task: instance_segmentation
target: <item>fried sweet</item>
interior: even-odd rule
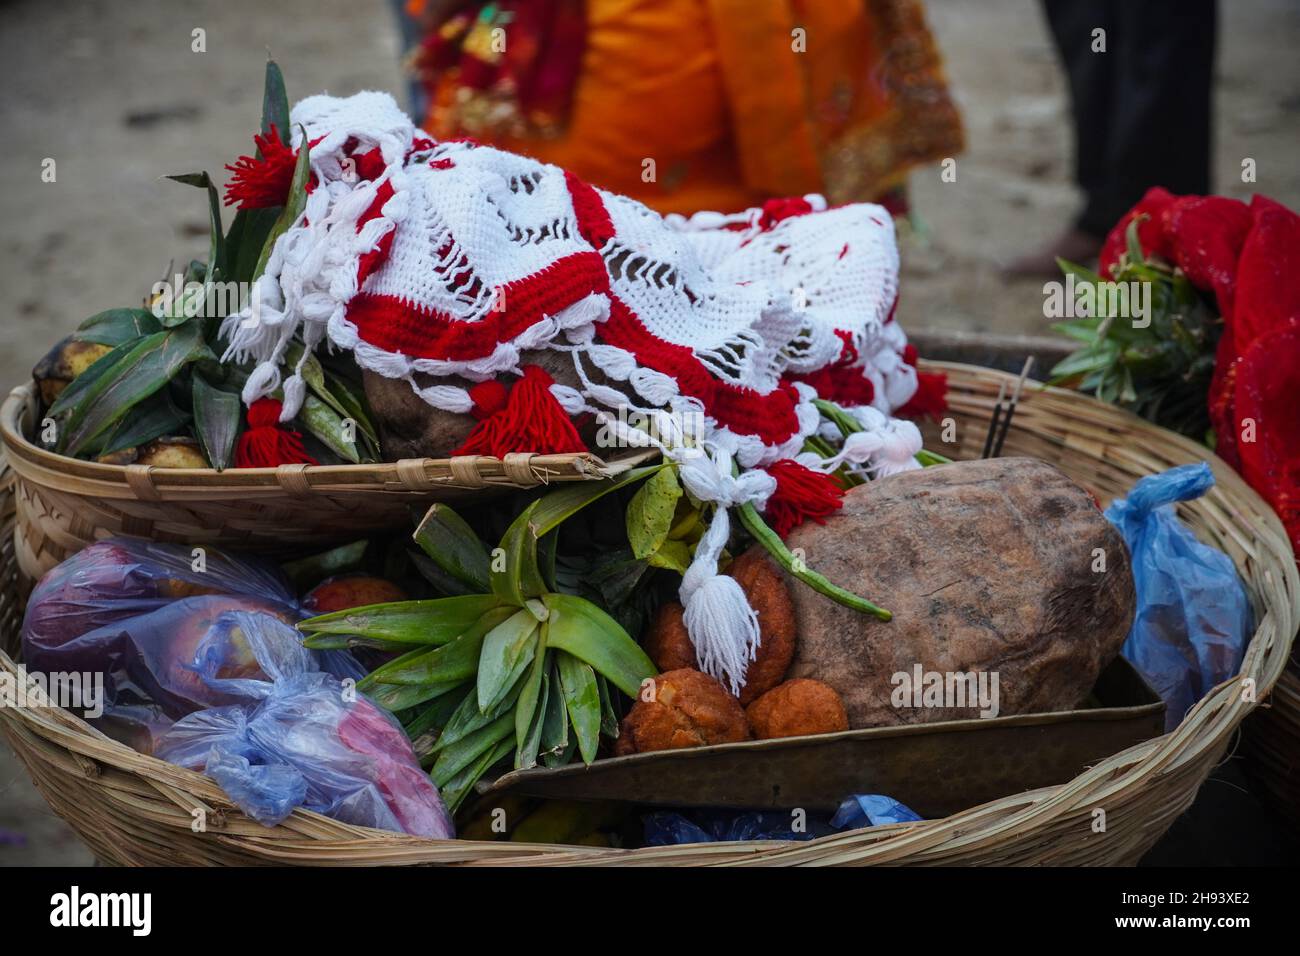
[[[833,688],[819,681],[803,678],[788,681],[768,691],[749,705],[746,712],[756,739],[766,739],[837,732],[848,730],[848,718],[843,700]]]
[[[623,719],[615,751],[619,755],[671,749],[681,749],[750,739],[750,730],[743,707],[717,680],[696,670],[684,668],[664,673],[655,678],[652,699],[647,700],[648,688]]]

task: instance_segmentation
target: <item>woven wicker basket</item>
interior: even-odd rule
[[[204,543],[273,554],[321,548],[379,531],[409,527],[412,505],[487,493],[494,489],[533,487],[544,483],[602,477],[611,468],[590,454],[482,456],[464,456],[447,459],[412,459],[374,465],[314,466],[297,465],[218,472],[211,469],[160,469],[142,465],[120,466],[75,460],[49,452],[30,441],[38,411],[34,384],[15,388],[0,407],[0,430],[9,462],[16,475],[17,559],[21,572],[32,580],[94,540],[121,533],[186,544]]]
[[[55,812],[70,822],[102,862],[121,864],[310,864],[691,865],[1038,864],[1083,865],[1135,863],[1191,803],[1201,783],[1224,754],[1238,725],[1256,705],[1236,678],[1219,686],[1197,705],[1175,731],[1105,759],[1066,784],[1003,798],[942,819],[872,828],[799,843],[727,843],[632,850],[459,841],[430,841],[360,828],[298,810],[279,826],[268,829],[242,816],[208,778],[137,753],[105,738],[66,711],[50,708],[0,709],[0,726]],[[1125,492],[1142,475],[1207,456],[1201,447],[1123,412],[1068,391],[1031,391],[1019,408],[1003,453],[1036,456],[1054,462],[1105,500]],[[1300,615],[1300,581],[1287,539],[1275,515],[1228,466],[1212,459],[1218,484],[1207,496],[1184,506],[1181,512],[1201,536],[1227,551],[1246,580],[1257,611],[1258,628],[1245,656],[1241,676],[1253,679],[1261,700],[1281,674]],[[977,455],[1003,373],[959,365],[935,365],[949,374],[958,458]],[[12,647],[19,619],[15,556],[7,546],[0,556],[0,626]],[[206,810],[207,830],[195,833],[193,810]],[[1105,810],[1105,832],[1095,832],[1095,809]],[[13,659],[0,654],[0,669],[15,670]]]
[[[1246,758],[1242,766],[1254,783],[1254,791],[1290,824],[1295,833],[1300,834],[1300,667],[1294,660],[1279,679],[1265,705],[1251,715],[1245,725],[1241,755]]]

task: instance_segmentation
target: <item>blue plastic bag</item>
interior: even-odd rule
[[[258,676],[223,676],[226,654],[217,635],[195,657],[194,673],[211,692],[232,704],[197,711],[176,721],[159,740],[156,757],[209,774],[247,815],[269,826],[278,824],[298,805],[348,823],[435,838],[452,838],[455,831],[434,784],[421,769],[405,734],[391,717],[329,673],[316,670],[312,652],[303,648],[294,628],[265,614],[230,612],[230,629],[257,659]]]
[[[645,841],[648,846],[678,845],[696,843],[770,840],[805,841],[843,831],[896,822],[917,821],[923,819],[901,803],[883,795],[865,794],[850,796],[843,801],[832,818],[811,814],[802,819],[803,827],[798,830],[793,829],[795,819],[790,811],[741,811],[699,810],[683,812],[663,811],[647,815],[643,820]]]
[[[1130,551],[1137,603],[1134,623],[1121,651],[1167,703],[1166,732],[1178,726],[1189,709],[1213,687],[1237,674],[1252,626],[1252,614],[1246,591],[1230,558],[1220,550],[1200,542],[1175,514],[1174,503],[1198,498],[1215,484],[1207,462],[1177,467],[1139,480],[1127,499],[1116,499],[1104,513],[1123,535]]]

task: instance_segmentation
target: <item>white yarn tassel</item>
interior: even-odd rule
[[[720,448],[712,458],[699,453],[679,459],[679,474],[686,489],[699,500],[713,502],[716,507],[709,527],[700,541],[691,564],[684,575],[679,593],[685,608],[684,621],[702,671],[718,679],[736,695],[743,687],[749,662],[755,658],[761,639],[758,619],[739,584],[732,578],[718,573],[718,562],[730,536],[729,507],[750,502],[761,508],[775,488],[775,481],[764,471],[747,472],[738,477],[731,477],[731,455]]]

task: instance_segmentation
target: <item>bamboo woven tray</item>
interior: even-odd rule
[[[631,461],[607,464],[592,454],[465,456],[442,459],[411,459],[372,465],[311,466],[301,465],[246,469],[162,469],[141,465],[118,466],[77,460],[49,452],[30,441],[38,412],[35,386],[31,383],[14,389],[0,407],[0,435],[16,478],[17,561],[22,574],[33,580],[92,541],[120,533],[185,544],[208,544],[278,555],[310,551],[377,532],[410,527],[413,506],[557,482],[602,478],[627,468]]]
[[[1286,536],[1275,514],[1229,467],[1192,442],[1071,391],[1033,389],[1023,398],[1006,442],[1005,454],[1042,456],[1091,489],[1104,502],[1127,491],[1139,476],[1208,457],[1219,484],[1206,495],[1180,509],[1197,534],[1227,552],[1245,579],[1258,622],[1238,677],[1220,684],[1196,705],[1175,730],[1101,760],[1066,783],[997,799],[943,818],[852,831],[801,843],[762,842],[718,843],[633,850],[470,841],[432,841],[361,828],[299,810],[275,828],[265,828],[241,814],[208,778],[137,753],[99,734],[74,715],[54,708],[0,708],[0,727],[54,811],[70,823],[102,862],[115,864],[510,865],[1123,865],[1136,863],[1194,799],[1199,786],[1222,758],[1242,721],[1266,697],[1282,672],[1300,616],[1300,579]],[[959,457],[977,456],[998,390],[1011,376],[975,367],[929,363],[928,369],[948,372],[957,446],[934,444],[934,449]],[[0,640],[14,647],[21,617],[16,558],[6,536],[0,533]],[[194,809],[206,811],[207,830],[193,831]],[[13,658],[0,653],[0,669],[18,674]],[[0,514],[14,511],[9,496],[0,492]],[[1097,809],[1105,810],[1105,831],[1097,832]],[[1244,678],[1254,681],[1255,695],[1242,694]]]

